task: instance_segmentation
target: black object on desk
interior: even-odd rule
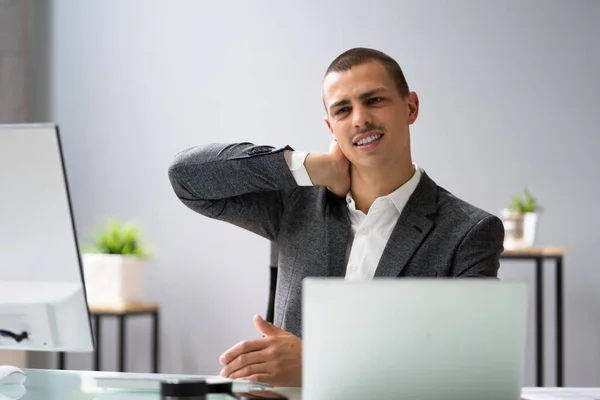
[[[119,333],[119,372],[125,372],[126,338],[126,319],[131,316],[150,315],[152,318],[152,350],[153,354],[152,365],[152,373],[158,373],[159,357],[159,308],[158,304],[152,303],[137,303],[114,307],[108,306],[89,306],[90,314],[94,320],[94,334],[96,346],[94,354],[94,371],[101,371],[101,366],[100,362],[101,354],[101,317],[114,317],[118,318]],[[64,352],[59,353],[59,369],[65,369],[66,365],[66,356]]]
[[[206,381],[202,379],[182,380],[175,379],[162,382],[160,388],[161,400],[205,400],[208,393],[208,386]]]

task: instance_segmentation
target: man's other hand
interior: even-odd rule
[[[263,320],[260,316],[256,315],[254,319],[255,327],[265,336],[258,339],[243,341],[226,351],[220,358],[220,362],[224,367],[221,372],[222,376],[234,379],[249,380],[281,387],[298,387],[302,385],[302,342],[300,338]]]
[[[349,161],[341,150],[337,142],[335,140],[330,143],[329,153],[309,153],[305,160],[304,164],[307,172],[311,180],[314,185],[326,186],[331,192],[340,197],[344,197],[350,190],[351,186],[350,165]]]

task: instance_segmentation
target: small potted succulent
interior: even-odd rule
[[[149,248],[141,241],[141,230],[135,222],[129,221],[122,223],[116,220],[111,220],[94,234],[92,242],[82,246],[82,254],[83,270],[88,304],[99,306],[122,306],[126,304],[137,303],[143,301],[143,264],[150,256]]]
[[[505,247],[509,248],[533,246],[536,238],[539,214],[542,209],[537,200],[532,194],[529,188],[524,188],[524,195],[515,194],[510,205],[501,211],[505,229]]]

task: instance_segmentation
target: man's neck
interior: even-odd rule
[[[367,214],[371,206],[376,199],[387,195],[393,192],[410,180],[416,171],[410,159],[402,165],[395,164],[389,168],[378,170],[366,170],[357,168],[351,164],[351,192],[357,209],[361,210],[363,213]]]

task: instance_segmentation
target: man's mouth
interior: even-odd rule
[[[384,134],[374,134],[369,136],[368,136],[361,139],[354,143],[355,146],[365,146],[370,144],[378,140],[380,140],[383,135]]]

